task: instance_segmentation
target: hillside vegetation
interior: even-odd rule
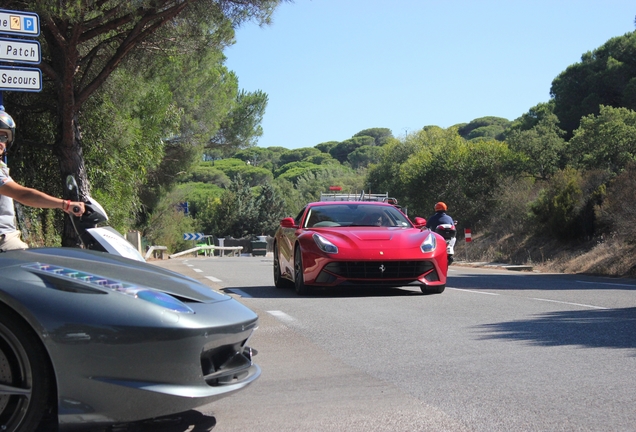
[[[210,171],[221,170],[230,178],[238,175],[256,198],[264,183],[272,184],[279,200],[286,203],[269,226],[261,225],[261,233],[274,233],[277,217],[295,215],[305,203],[316,199],[333,184],[351,192],[387,192],[396,197],[411,216],[430,216],[435,202],[444,200],[449,206],[449,213],[458,220],[460,229],[470,227],[475,236],[468,251],[471,260],[528,263],[547,271],[575,271],[617,276],[636,275],[636,260],[631,252],[636,241],[636,199],[636,100],[631,96],[636,84],[636,34],[631,33],[614,39],[595,51],[584,55],[581,63],[571,66],[554,80],[551,99],[532,108],[519,118],[512,121],[496,117],[485,117],[444,129],[436,126],[427,126],[398,139],[386,127],[361,130],[346,141],[321,143],[313,147],[296,149],[251,147],[234,153],[231,159],[244,161],[242,165],[233,164],[231,170],[222,167],[229,161],[204,162]],[[580,100],[582,92],[600,103],[582,111],[578,124],[563,123],[558,116],[575,97]],[[214,232],[225,231],[237,236],[253,233],[254,229],[244,226],[242,231],[216,226]],[[236,213],[236,218],[251,212],[246,209]],[[219,221],[213,210],[207,216]],[[581,84],[580,76],[588,77]],[[460,260],[463,246],[459,246]]]
[[[226,67],[223,50],[234,43],[234,28],[251,18],[266,24],[280,1],[188,0],[169,18],[157,16],[155,31],[120,50],[125,37],[100,40],[103,35],[85,31],[86,27],[115,15],[141,23],[140,11],[154,12],[156,2],[140,2],[140,9],[129,8],[129,2],[115,1],[92,9],[82,2],[52,7],[49,2],[33,3],[43,18],[43,68],[49,77],[41,94],[6,92],[5,105],[18,123],[17,139],[9,158],[12,176],[22,184],[61,196],[63,182],[51,180],[78,170],[82,192],[88,192],[108,209],[111,224],[120,231],[140,230],[148,243],[166,245],[172,252],[192,245],[182,240],[183,233],[196,231],[220,237],[273,234],[282,216],[293,216],[331,186],[340,186],[344,192],[389,192],[411,216],[429,217],[437,201],[447,202],[450,214],[459,221],[460,237],[458,257],[466,253],[472,260],[529,263],[546,270],[593,272],[620,276],[635,275],[636,207],[636,36],[634,32],[610,39],[554,78],[549,99],[534,106],[516,120],[485,116],[443,129],[422,119],[422,128],[398,138],[386,127],[372,127],[356,132],[345,141],[331,141],[300,148],[292,141],[268,149],[257,146],[269,96],[261,91],[248,92],[239,88],[237,75]],[[70,236],[57,211],[23,208],[18,213],[22,230],[32,246],[59,245]],[[52,78],[66,76],[55,69],[67,64],[51,54],[90,66],[73,68],[79,75],[64,85]],[[59,48],[58,25],[98,39],[75,38]],[[475,240],[464,250],[462,229],[471,228]],[[121,35],[135,29],[124,24]],[[116,19],[112,27],[128,21]]]

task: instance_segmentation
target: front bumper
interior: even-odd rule
[[[445,275],[441,274],[433,261],[423,260],[379,261],[332,261],[323,266],[313,281],[305,281],[309,284],[324,286],[334,286],[343,284],[354,285],[402,286],[416,281],[425,284],[445,283]]]
[[[253,361],[254,351],[249,346],[249,341],[258,324],[256,314],[233,300],[214,304],[190,304],[195,312],[171,326],[149,327],[122,326],[118,328],[94,325],[61,329],[49,336],[47,345],[52,355],[58,386],[58,419],[61,431],[72,430],[82,425],[97,426],[131,422],[183,412],[205,405],[245,388],[260,376],[261,370]],[[82,339],[70,340],[67,335],[84,335]]]

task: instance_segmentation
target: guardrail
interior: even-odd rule
[[[167,250],[167,246],[151,246],[146,253],[145,258],[147,260],[149,259],[151,255],[155,257],[156,259],[158,254],[159,254],[161,259],[164,259],[164,256]]]
[[[240,256],[241,251],[243,250],[243,246],[222,246],[224,247],[216,246],[200,246],[183,251],[169,255],[169,258],[174,258],[189,254],[193,254],[197,257],[200,250],[212,252],[211,253],[215,250],[221,251],[220,252],[219,256],[224,257],[226,251],[230,252],[229,256]]]

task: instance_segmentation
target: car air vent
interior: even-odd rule
[[[202,353],[201,360],[202,371],[206,382],[211,386],[218,386],[230,384],[239,381],[249,374],[249,370],[252,364],[252,356],[256,354],[250,347],[243,347],[245,340],[241,344],[237,344],[220,347]]]
[[[350,279],[413,279],[428,272],[434,268],[433,263],[426,261],[341,261],[328,263],[324,269],[330,273]]]
[[[78,293],[95,294],[106,294],[106,291],[70,280],[66,280],[50,274],[36,273],[43,281],[47,287],[61,291]]]
[[[22,267],[28,269],[44,278],[51,283],[55,280],[54,286],[58,287],[62,287],[68,284],[74,286],[84,287],[84,289],[88,289],[92,288],[96,290],[100,288],[146,301],[175,312],[191,314],[195,313],[191,308],[175,297],[160,291],[118,280],[106,278],[102,276],[97,275],[64,267],[40,263],[32,263]]]

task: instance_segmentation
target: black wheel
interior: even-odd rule
[[[298,295],[305,295],[310,294],[311,290],[304,282],[303,270],[302,255],[300,247],[295,248],[294,263],[294,278],[295,290]]]
[[[292,287],[292,282],[282,276],[280,266],[278,245],[275,242],[274,247],[274,260],[273,265],[274,283],[276,288],[283,288]]]
[[[443,293],[445,289],[445,285],[432,286],[422,285],[420,287],[423,294],[439,294]]]
[[[52,376],[47,360],[48,356],[40,341],[30,328],[23,324],[16,314],[0,306],[0,430],[4,432],[28,432],[37,430],[44,415],[54,403],[48,403],[54,400]]]

